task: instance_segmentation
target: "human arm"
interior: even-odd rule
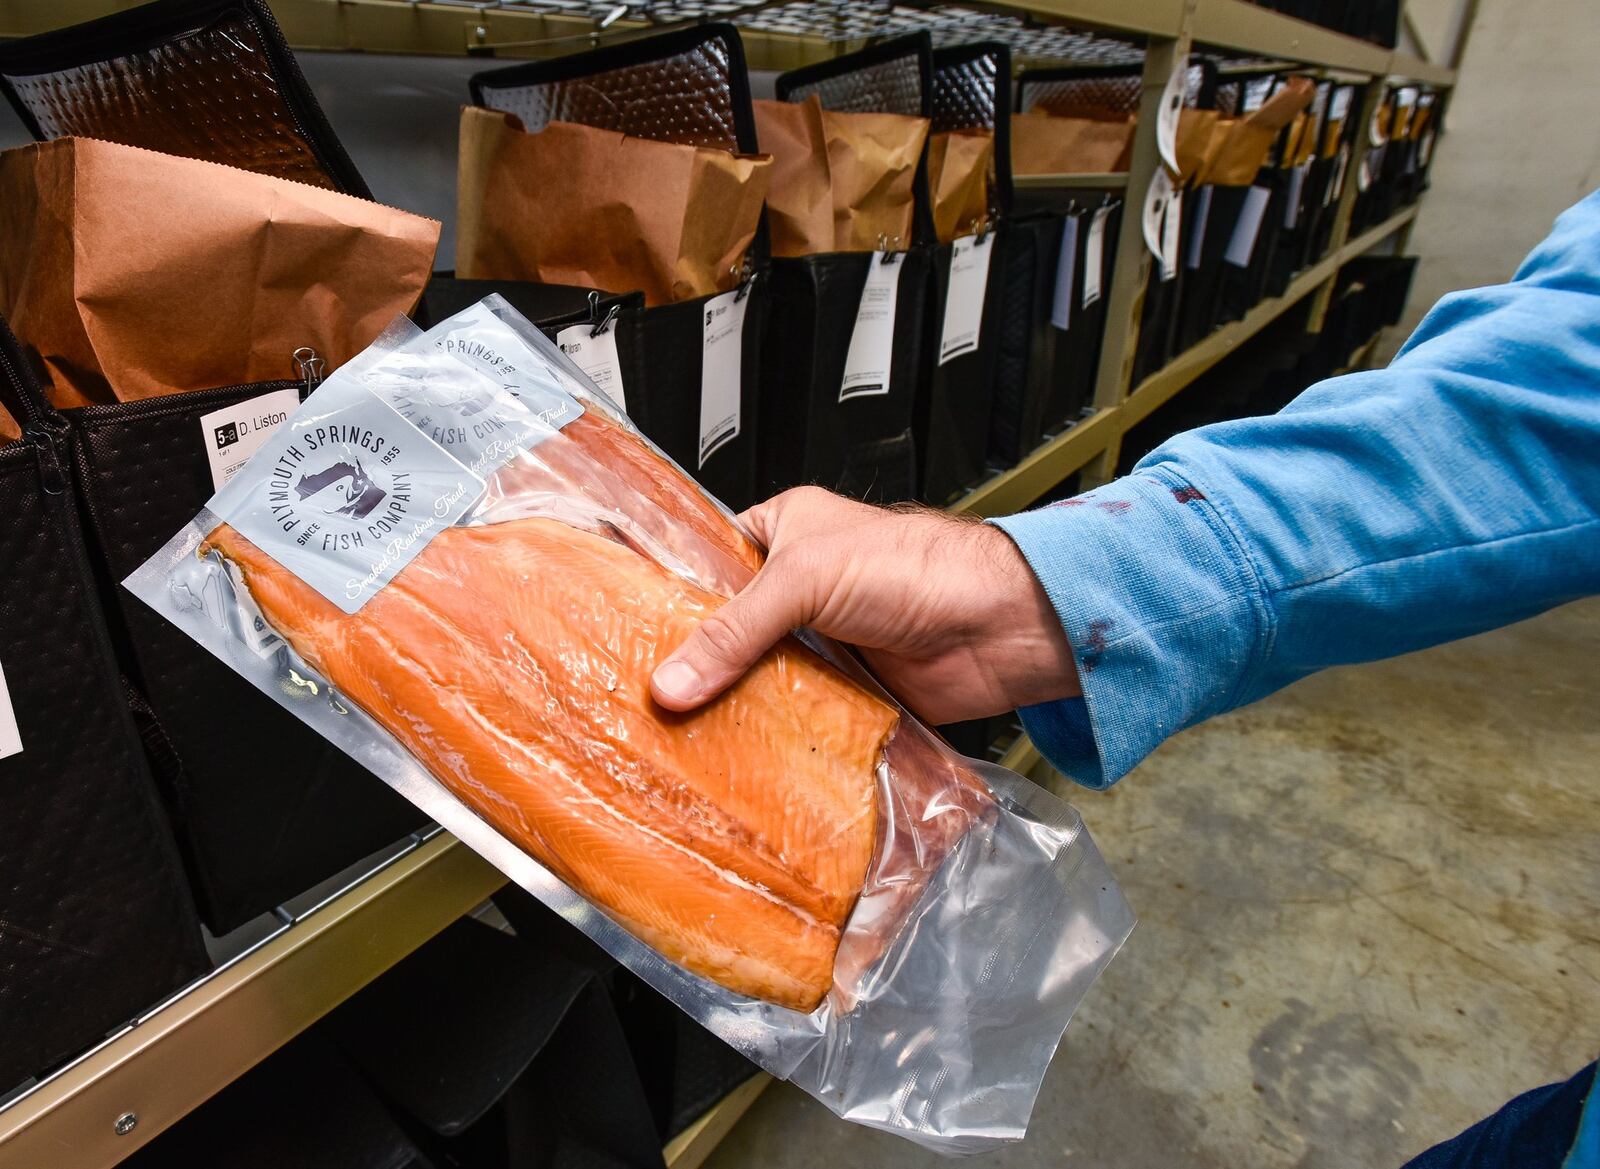
[[[1515,621],[1600,588],[1600,196],[1593,195],[1566,214],[1509,284],[1445,297],[1387,369],[1320,382],[1278,415],[1211,426],[1177,437],[1148,455],[1130,475],[1071,501],[997,521],[1031,567],[1071,647],[1076,676],[999,655],[994,668],[1060,686],[1049,702],[1021,702],[1028,732],[1053,764],[1093,787],[1113,782],[1173,732],[1258,698],[1322,667],[1397,654]],[[798,578],[769,593],[786,599],[771,612],[830,614],[813,588],[862,590],[853,606],[900,611],[922,581],[976,572],[972,597],[1009,586],[1007,571],[944,555],[942,529],[927,529],[926,568],[917,574],[879,573],[902,517],[878,511],[869,531],[841,544],[819,534],[805,558],[784,558],[757,577]],[[737,653],[695,638],[680,652],[728,662],[761,648],[775,617],[753,633],[734,609],[735,633],[713,632]],[[951,711],[963,679],[940,676],[947,704],[913,707],[934,720],[988,713],[977,706]],[[1017,624],[1035,621],[1035,610],[1017,606]],[[841,556],[859,565],[848,572],[833,562]]]

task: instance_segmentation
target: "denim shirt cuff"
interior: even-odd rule
[[[1175,732],[1231,707],[1253,666],[1264,654],[1270,629],[1270,608],[1243,548],[1203,492],[1168,465],[1157,465],[1072,499],[994,521],[1018,546],[1052,602],[1074,652],[1084,698],[1026,708],[1020,715],[1032,740],[1052,766],[1089,787],[1108,787]]]

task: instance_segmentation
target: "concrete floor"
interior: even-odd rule
[[[1333,671],[1177,738],[1110,793],[1072,795],[1142,918],[1131,940],[1081,1008],[1044,1086],[1028,1141],[982,1160],[987,1166],[1104,1169],[1393,1167],[1533,1086],[1567,1076],[1600,1053],[1600,601],[1586,602],[1480,638],[1377,665]],[[845,1124],[787,1084],[773,1086],[707,1162],[708,1169],[885,1169],[942,1162],[908,1143]]]

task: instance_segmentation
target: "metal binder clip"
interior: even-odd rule
[[[300,347],[295,350],[292,355],[304,387],[303,397],[310,394],[324,378],[324,361],[312,347]]]
[[[749,295],[758,277],[758,273],[752,270],[739,286],[735,296],[735,303],[739,302]]]
[[[990,233],[991,225],[989,218],[985,217],[979,224],[975,240],[975,246],[982,246]]]
[[[590,291],[588,298],[590,310],[590,337],[594,337],[606,332],[612,327],[620,312],[620,304],[612,304],[602,318],[600,310],[600,293],[596,291]]]
[[[898,262],[898,253],[894,249],[901,241],[901,237],[889,237],[881,232],[878,241],[878,250],[884,254],[882,264],[886,266]]]

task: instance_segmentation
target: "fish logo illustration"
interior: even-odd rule
[[[358,458],[352,462],[337,461],[320,471],[303,475],[294,483],[294,490],[301,501],[309,500],[327,514],[350,516],[359,520],[368,517],[388,494],[368,476]]]

